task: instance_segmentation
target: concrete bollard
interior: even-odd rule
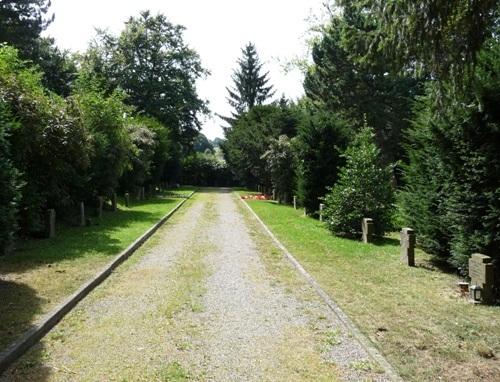
[[[56,230],[55,226],[56,222],[56,211],[53,209],[48,209],[47,212],[46,219],[46,223],[47,237],[50,238],[54,238],[56,235]]]
[[[127,191],[127,193],[125,193],[125,206],[128,207],[129,207],[130,203],[130,195]]]
[[[80,205],[80,226],[82,227],[86,226],[85,211],[85,207],[84,202],[81,202]]]
[[[410,228],[403,228],[400,233],[401,257],[402,262],[406,265],[413,267],[415,266],[415,250],[416,238],[414,230]]]
[[[113,193],[112,198],[112,210],[113,212],[117,211],[117,194],[115,193]]]
[[[369,218],[363,218],[362,223],[362,239],[363,243],[370,243],[372,240],[374,232],[374,228],[373,219]]]
[[[104,201],[104,197],[100,196],[98,198],[98,210],[97,215],[100,220],[102,218],[103,210]]]
[[[297,197],[295,196],[293,196],[293,206],[296,211],[297,208]]]
[[[319,218],[320,222],[323,222],[323,216],[324,204],[320,204],[319,207]]]

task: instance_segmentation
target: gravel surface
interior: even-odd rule
[[[364,350],[306,283],[298,278],[299,288],[291,287],[280,275],[269,272],[260,245],[251,234],[266,235],[245,213],[235,196],[225,190],[200,194],[155,235],[154,243],[113,276],[84,301],[36,348],[16,364],[0,381],[23,380],[106,380],[299,381],[363,380],[386,381],[386,377],[377,368]],[[174,309],[170,306],[178,300],[182,302]],[[283,257],[283,267],[291,267]],[[194,272],[198,281],[190,281]],[[178,294],[182,292],[190,294],[189,298]],[[187,268],[186,260],[192,261]]]

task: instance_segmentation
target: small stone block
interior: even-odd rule
[[[414,230],[410,228],[403,228],[400,234],[401,240],[400,238],[401,250],[401,259],[403,263],[409,266],[415,266],[415,250],[416,238]]]
[[[374,228],[373,219],[369,218],[363,218],[362,223],[362,239],[363,243],[368,243],[372,241],[372,239],[374,232]]]
[[[469,276],[471,280],[471,285],[481,288],[481,300],[485,303],[492,303],[494,299],[493,293],[494,279],[494,268],[491,257],[481,254],[473,254],[469,260]]]
[[[53,209],[49,209],[47,212],[47,237],[50,238],[54,238],[56,235],[55,225],[56,221],[56,211]]]
[[[84,202],[81,202],[80,205],[80,226],[82,227],[86,226],[85,209],[85,207]]]

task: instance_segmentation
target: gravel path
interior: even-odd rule
[[[37,347],[15,365],[0,381],[21,380],[104,380],[124,380],[277,381],[386,380],[359,343],[353,339],[329,308],[324,304],[270,243],[255,238],[265,235],[245,212],[234,195],[223,190],[200,193],[169,223],[156,234],[153,242],[85,300]],[[278,260],[271,263],[265,252],[274,253]]]

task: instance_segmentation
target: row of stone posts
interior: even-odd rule
[[[54,238],[56,235],[56,213],[55,209],[48,209],[46,215],[46,233],[48,238]],[[90,220],[86,218],[85,209],[85,205],[83,201],[79,203],[79,216],[78,225],[82,227],[88,225]],[[104,197],[102,196],[97,197],[98,203],[96,214],[99,220],[102,218],[104,203]],[[118,207],[117,200],[117,194],[113,193],[111,200],[111,205],[112,211],[117,211]],[[138,194],[138,200],[145,200],[146,197],[145,192],[145,187],[140,187]],[[130,193],[126,192],[124,196],[125,196],[125,206],[128,207],[130,206]],[[159,186],[160,192],[163,188],[163,184]],[[153,195],[155,191],[151,191],[151,195]],[[156,191],[156,187],[152,189]]]

